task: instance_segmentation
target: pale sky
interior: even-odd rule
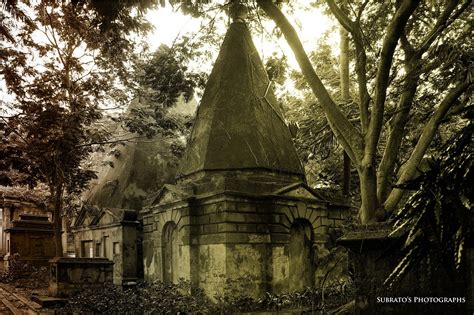
[[[155,29],[148,36],[146,40],[152,51],[159,47],[162,44],[171,45],[178,35],[191,34],[199,30],[201,21],[190,16],[182,14],[178,9],[173,8],[168,3],[166,7],[160,7],[147,13],[146,17],[153,24]],[[339,54],[339,40],[337,24],[324,15],[319,11],[315,9],[308,11],[296,7],[293,14],[287,16],[297,30],[306,52],[309,52],[315,49],[318,40],[326,31],[331,30],[331,35],[329,38],[329,43],[333,48],[335,54]],[[271,55],[275,51],[279,56],[283,53],[287,56],[290,67],[299,70],[298,66],[291,50],[283,37],[279,40],[274,38],[270,41],[253,31],[253,39],[258,51],[263,59]],[[197,68],[205,71],[210,72],[211,68],[211,64],[217,56],[217,48],[214,52],[213,60],[208,63],[197,62],[190,64],[190,69]],[[0,81],[0,101],[4,101],[8,102],[13,100],[12,95],[7,95],[5,86],[3,81]],[[273,22],[268,20],[263,23],[265,28],[269,34],[274,27]],[[225,22],[216,23],[219,33],[224,34],[226,29]],[[291,88],[291,82],[287,82],[287,86]],[[218,14],[224,15],[224,12],[214,12]]]
[[[178,10],[168,5],[164,8],[160,7],[147,13],[146,17],[155,27],[154,31],[149,34],[147,41],[153,51],[162,44],[170,46],[178,35],[190,34],[200,29],[200,20],[184,15]],[[295,8],[294,14],[288,17],[297,30],[306,52],[309,52],[315,49],[318,39],[327,31],[333,30],[329,40],[335,54],[339,54],[339,40],[337,24],[317,10],[306,11],[300,8]],[[275,51],[280,54],[280,47],[288,58],[288,62],[292,68],[298,69],[298,66],[291,50],[287,44],[284,38],[277,40],[277,43],[269,41],[254,32],[253,37],[254,42],[262,58],[268,57]],[[275,25],[272,21],[265,21],[264,26],[269,33]],[[225,32],[225,26],[220,24],[215,24],[223,30],[219,30],[223,35]],[[297,16],[297,19],[292,18]],[[218,13],[223,15],[225,13]],[[215,58],[217,57],[217,50]]]

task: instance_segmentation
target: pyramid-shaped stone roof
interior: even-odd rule
[[[97,167],[98,179],[91,182],[90,189],[83,194],[83,198],[88,204],[100,207],[113,208],[122,208],[140,210],[145,199],[151,194],[157,191],[164,184],[173,181],[176,175],[179,161],[176,156],[172,154],[170,144],[160,134],[149,139],[145,136],[141,136],[137,134],[128,134],[128,131],[119,126],[114,134],[118,140],[126,134],[125,138],[136,138],[129,141],[125,141],[124,146],[115,147],[115,156],[105,155],[98,155],[96,163],[98,164],[104,159],[113,162],[113,166],[103,165]],[[170,110],[176,119],[181,119],[195,109],[195,101],[185,102],[181,96],[177,102]],[[129,110],[147,105],[136,99],[129,106]]]
[[[178,177],[183,177],[203,171],[230,170],[253,170],[258,169],[267,171],[292,174],[304,179],[304,173],[293,143],[292,138],[281,109],[275,97],[260,57],[252,41],[250,33],[245,23],[235,22],[230,25],[219,54],[206,86],[184,157],[181,163]]]

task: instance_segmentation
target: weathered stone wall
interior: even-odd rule
[[[144,271],[144,280],[151,282],[158,279],[164,280],[163,261],[163,247],[164,249],[163,229],[167,223],[174,223],[176,226],[176,234],[173,239],[178,244],[174,244],[177,251],[172,260],[171,264],[174,268],[173,278],[176,283],[180,277],[189,281],[191,277],[191,261],[190,224],[189,208],[182,202],[164,211],[152,213],[143,213],[143,249]]]
[[[0,206],[2,209],[1,213],[2,217],[1,221],[2,225],[0,229],[0,253],[6,253],[8,249],[7,248],[7,238],[5,230],[11,227],[13,220],[19,220],[21,214],[38,215],[47,216],[51,221],[51,212],[47,212],[44,208],[32,202],[23,201],[14,199],[5,198],[5,199],[1,201]]]
[[[9,246],[8,251],[4,258],[6,264],[5,267],[9,267],[9,261],[14,254],[19,254],[19,258],[20,260],[36,266],[46,266],[49,259],[55,256],[55,246],[53,236],[53,231],[52,222],[48,221],[48,217],[44,216],[21,214],[20,216],[20,220],[12,220],[10,227],[5,230],[6,234],[6,241]]]
[[[122,283],[132,282],[137,281],[137,273],[138,269],[137,262],[137,245],[138,231],[136,226],[122,226],[122,233],[123,237],[122,240],[122,246],[121,257],[117,257],[123,264],[122,268],[122,272],[119,280],[115,281],[116,282],[120,281]]]
[[[115,284],[120,285],[137,280],[137,252],[136,243],[138,230],[134,224],[130,226],[118,224],[112,224],[108,226],[102,225],[95,228],[77,228],[74,230],[75,238],[75,253],[76,257],[97,257],[110,259],[114,263],[113,270],[113,278]],[[84,242],[91,242],[92,247],[92,255],[89,253],[84,253]]]
[[[258,197],[244,194],[226,192],[204,196],[150,209],[143,217],[144,229],[144,252],[145,280],[150,281],[158,279],[164,280],[164,245],[163,227],[169,222],[175,222],[179,237],[178,270],[172,281],[182,278],[189,279],[204,289],[209,296],[214,296],[225,288],[227,279],[239,282],[247,282],[248,295],[259,296],[266,291],[285,292],[300,287],[290,285],[290,267],[293,259],[293,270],[298,270],[298,259],[290,257],[290,230],[295,221],[305,221],[309,227],[308,238],[311,242],[307,250],[308,256],[315,246],[323,246],[327,240],[326,231],[330,228],[336,228],[341,225],[346,212],[346,208],[328,210],[325,204],[312,201],[305,202],[300,199],[275,196]]]
[[[112,261],[102,258],[73,258],[57,257],[50,260],[50,272],[48,294],[54,297],[68,297],[81,291],[86,288],[96,288],[100,290],[104,284],[112,283],[113,275]]]

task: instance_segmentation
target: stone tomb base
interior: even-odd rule
[[[237,289],[250,296],[259,297],[268,292],[281,293],[301,290],[314,286],[318,247],[324,247],[327,241],[327,230],[340,227],[349,209],[345,206],[332,204],[319,197],[304,184],[295,184],[287,187],[260,194],[231,191],[215,192],[204,194],[197,194],[189,198],[173,187],[163,192],[158,206],[150,208],[144,215],[144,250],[145,280],[150,282],[157,280],[177,283],[181,277],[202,289],[213,299],[228,290]]]
[[[113,262],[104,258],[78,258],[56,257],[50,260],[50,276],[48,292],[50,296],[57,297],[68,297],[87,288],[91,288],[100,287],[105,284],[113,284]]]
[[[390,288],[383,285],[384,281],[392,272],[402,259],[401,250],[406,238],[406,233],[402,232],[397,235],[390,235],[392,230],[388,224],[381,223],[377,224],[361,226],[356,230],[348,232],[339,239],[338,243],[349,249],[349,263],[353,266],[354,282],[357,309],[354,314],[465,314],[469,307],[469,294],[464,279],[450,279],[444,271],[439,270],[428,279],[423,271],[423,266],[419,266],[407,274],[398,285]],[[427,297],[458,297],[465,298],[465,303],[421,303],[419,298]],[[399,301],[393,298],[404,298]]]

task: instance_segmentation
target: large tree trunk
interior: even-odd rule
[[[384,203],[392,188],[392,179],[397,159],[405,132],[405,127],[409,120],[409,115],[417,88],[419,76],[419,68],[414,66],[413,61],[408,61],[405,67],[407,74],[404,86],[404,91],[402,94],[397,107],[397,112],[393,118],[387,144],[380,164],[377,176],[378,192],[378,198],[381,203]]]
[[[349,157],[345,151],[343,154],[343,193],[345,196],[349,196],[351,189],[351,161]]]
[[[364,53],[364,45],[358,21],[351,21],[348,17],[336,4],[334,0],[327,0],[329,7],[343,27],[353,35],[357,53],[356,64],[360,93],[361,119],[361,132],[353,125],[335,104],[314,70],[293,26],[271,0],[257,0],[258,4],[281,30],[294,54],[304,76],[323,109],[330,125],[336,137],[358,170],[360,180],[362,204],[359,215],[362,223],[369,223],[382,218],[394,210],[405,192],[399,189],[394,189],[388,194],[391,181],[389,174],[393,167],[401,140],[400,135],[403,129],[397,131],[392,138],[380,171],[380,192],[377,196],[376,157],[380,135],[384,121],[384,113],[388,87],[390,83],[389,79],[394,53],[400,39],[403,35],[408,21],[420,2],[419,0],[405,0],[397,2],[397,9],[386,30],[377,67],[373,101],[369,119],[367,106],[369,102],[366,83],[365,70],[366,57]],[[428,147],[440,122],[451,106],[464,91],[470,86],[470,82],[462,82],[449,93],[424,129],[423,133],[420,138],[397,183],[400,184],[412,179],[420,162]],[[454,21],[469,6],[469,2],[465,3],[461,8],[451,15],[458,2],[449,2],[432,30],[422,42],[419,51],[424,52],[442,31]],[[401,102],[408,104],[413,100],[415,89],[409,88]],[[402,109],[402,113],[396,118],[401,127],[408,117],[407,109]]]
[[[377,188],[376,173],[375,169],[369,164],[358,169],[359,174],[360,184],[361,204],[359,214],[359,220],[361,224],[368,224],[377,221],[375,216],[380,207],[377,197]]]
[[[354,163],[360,162],[363,156],[363,141],[362,136],[359,131],[349,120],[334,102],[315,71],[308,57],[294,28],[288,20],[279,9],[269,0],[257,0],[259,7],[263,9],[268,16],[275,22],[282,32],[294,54],[297,61],[305,78],[324,111],[329,124],[335,135],[338,141],[343,147]]]
[[[55,245],[55,254],[58,258],[63,256],[62,240],[62,222],[61,218],[62,206],[62,202],[63,188],[61,184],[59,184],[51,191],[54,191],[53,220],[54,241]]]

